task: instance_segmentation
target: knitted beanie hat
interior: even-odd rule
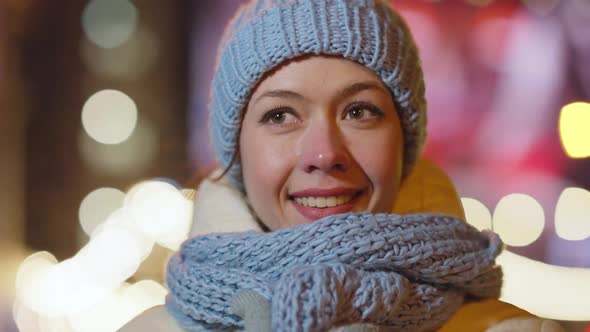
[[[225,169],[235,159],[227,174],[232,184],[243,191],[241,165],[237,151],[242,114],[255,87],[264,74],[287,60],[310,54],[336,55],[354,61],[372,70],[389,89],[394,99],[403,130],[404,142],[403,176],[408,175],[421,152],[425,140],[426,108],[424,80],[417,48],[408,27],[399,15],[394,12],[386,0],[252,0],[240,8],[227,26],[220,44],[210,98],[210,125],[212,141],[218,161]]]

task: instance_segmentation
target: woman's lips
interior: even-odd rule
[[[357,189],[355,190],[346,189],[348,190],[313,190],[308,190],[296,193],[291,197],[290,201],[298,212],[303,216],[311,221],[314,221],[330,215],[351,212],[355,205],[359,200],[363,192]],[[339,196],[342,195],[354,195],[351,200],[343,204],[332,207],[315,207],[305,206],[297,202],[293,197],[322,196]]]
[[[343,188],[323,189],[308,189],[296,192],[293,192],[288,195],[291,197],[298,197],[315,196],[313,197],[322,196],[328,196],[351,195],[355,195],[359,194],[362,190],[354,188],[347,188],[341,187]]]

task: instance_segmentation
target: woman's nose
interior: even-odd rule
[[[307,173],[318,171],[326,172],[339,171],[343,172],[349,169],[351,159],[346,144],[341,133],[336,124],[328,121],[323,121],[320,123],[314,123],[307,127],[300,140],[297,153],[299,167]]]

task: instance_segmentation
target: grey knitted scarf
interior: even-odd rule
[[[457,218],[441,215],[421,214],[409,215],[356,213],[330,216],[313,223],[268,233],[255,232],[216,234],[192,238],[183,244],[181,250],[170,259],[167,270],[167,282],[170,292],[166,302],[167,308],[183,328],[192,331],[231,331],[244,328],[243,313],[232,311],[231,303],[240,291],[254,292],[269,301],[272,331],[327,331],[334,327],[357,323],[368,323],[387,327],[392,331],[420,331],[436,329],[444,324],[461,306],[466,296],[482,298],[497,298],[500,292],[502,271],[494,262],[502,247],[499,237],[491,232],[481,232]]]

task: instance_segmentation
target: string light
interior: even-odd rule
[[[192,212],[192,202],[186,199],[182,192],[169,183],[162,181],[151,181],[136,185],[129,192],[125,199],[124,205],[129,208],[134,220],[139,223],[142,230],[150,237],[162,245],[173,250],[177,250],[181,242],[187,237],[191,222]]]
[[[105,221],[110,214],[122,206],[125,194],[120,190],[113,188],[99,188],[89,193],[81,202],[79,210],[79,218],[81,227],[87,235],[91,235],[95,228],[101,223]]]
[[[482,203],[476,199],[470,198],[461,198],[461,202],[464,209],[465,214],[467,222],[475,227],[479,230],[492,229],[492,219],[491,214],[488,208]]]
[[[574,241],[583,240],[590,237],[590,191],[580,188],[565,188],[562,192],[557,202],[555,213],[555,230],[557,235],[566,240]]]
[[[121,205],[103,221],[98,224],[94,221],[84,226],[90,235],[90,240],[74,257],[58,262],[53,255],[46,252],[33,254],[24,260],[17,273],[17,301],[14,308],[14,317],[22,331],[114,331],[148,308],[164,303],[165,288],[153,281],[141,281],[130,286],[125,282],[139,269],[140,265],[149,255],[156,241],[175,251],[187,237],[192,215],[192,202],[185,197],[182,189],[175,187],[171,181],[163,179],[156,181],[146,181],[133,186],[122,200],[117,189],[106,190],[116,196],[115,205]],[[97,191],[94,196],[99,196],[105,191]],[[88,210],[89,202],[81,210]]]
[[[502,240],[507,244],[513,246],[526,246],[535,241],[539,238],[544,228],[545,218],[543,208],[533,197],[523,194],[511,194],[502,198],[497,205],[493,215],[493,223],[494,231],[499,234]]]
[[[504,269],[503,284],[501,300],[515,305],[541,317],[559,320],[582,321],[590,321],[590,312],[588,308],[588,300],[590,296],[590,269],[561,267],[535,261],[506,250],[496,260]]]

